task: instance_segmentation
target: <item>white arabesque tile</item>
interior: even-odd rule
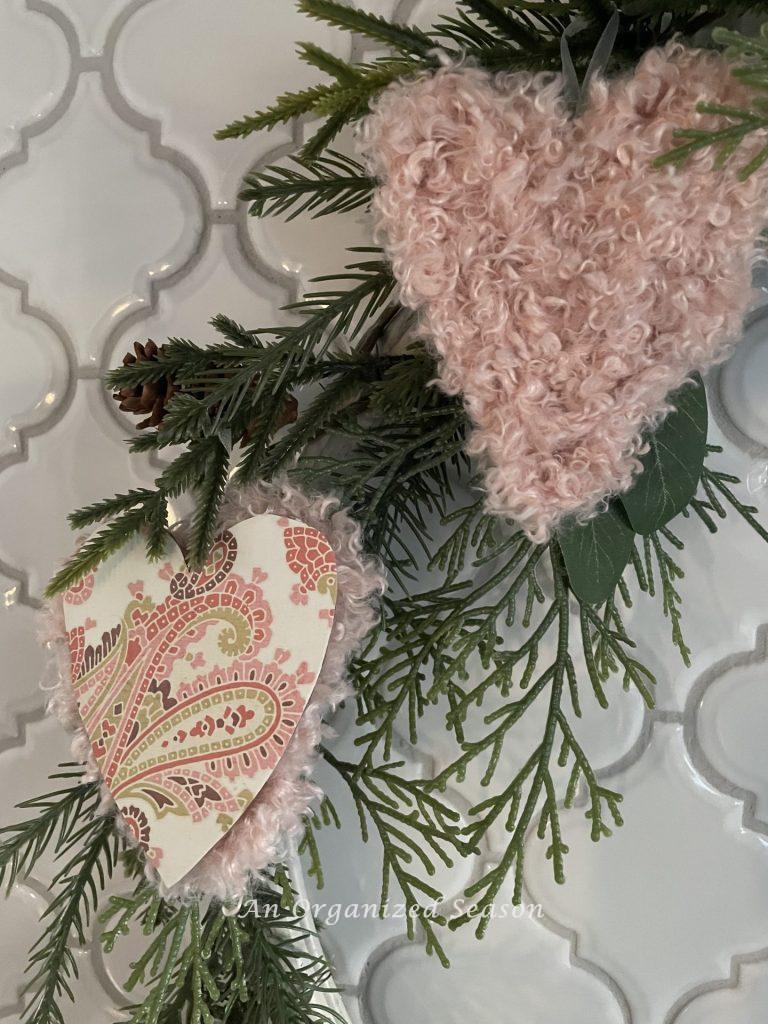
[[[250,0],[228,0],[225,10],[217,0],[156,0],[137,11],[124,27],[116,44],[115,71],[120,90],[137,110],[162,122],[162,140],[194,160],[205,176],[214,206],[233,207],[245,171],[266,151],[291,141],[291,130],[284,126],[250,136],[247,140],[215,141],[214,132],[230,123],[265,107],[284,91],[297,91],[321,81],[324,75],[297,59],[295,52],[296,39],[308,38],[341,56],[350,55],[350,36],[326,26],[310,24],[293,3],[272,4],[267,19],[264,7]],[[204,100],[195,94],[202,89]]]
[[[752,1024],[765,1019],[765,1012],[768,1005],[768,959],[755,963],[741,963],[734,983],[701,993],[685,1006],[673,1019],[673,1024]]]
[[[735,665],[712,680],[704,691],[696,714],[697,734],[705,757],[725,782],[755,795],[757,816],[768,824],[768,744],[765,739],[768,726],[768,663],[762,656],[748,663]]]
[[[44,662],[44,653],[37,639],[39,630],[38,612],[29,606],[20,602],[20,584],[0,575],[0,649],[3,653],[0,675],[0,750],[7,741],[23,737],[23,722],[31,713],[43,711],[45,696],[40,687]]]
[[[732,955],[762,949],[768,940],[768,839],[742,828],[742,802],[717,792],[695,774],[684,750],[681,724],[655,724],[649,746],[637,762],[609,783],[623,794],[624,826],[594,845],[582,807],[561,813],[561,825],[571,851],[566,858],[566,885],[556,886],[542,844],[532,835],[526,857],[526,875],[533,898],[558,925],[576,933],[580,954],[614,977],[629,1002],[632,1024],[659,1024],[671,1007],[696,985],[730,975]]]
[[[28,282],[31,301],[59,320],[70,334],[83,364],[96,364],[105,338],[122,316],[150,302],[150,282],[177,269],[190,257],[201,229],[199,208],[191,183],[176,167],[151,155],[149,137],[119,120],[108,104],[96,74],[82,76],[70,109],[47,133],[31,141],[29,163],[9,170],[0,187],[0,220],[5,228],[0,236],[0,268]]]
[[[214,224],[205,250],[199,262],[178,280],[158,290],[156,307],[144,317],[139,318],[118,334],[114,343],[106,353],[108,368],[118,364],[135,341],[150,338],[161,344],[169,337],[184,337],[202,344],[224,340],[208,323],[213,315],[223,313],[249,328],[272,325],[275,318],[275,308],[288,300],[285,289],[265,280],[248,265],[240,249],[235,226],[231,224]],[[126,417],[128,423],[135,427],[136,417]]]
[[[22,992],[26,980],[24,975],[28,951],[40,933],[39,917],[46,910],[47,902],[41,892],[42,886],[17,883],[8,895],[3,893],[3,898],[0,934],[0,1021],[18,1021],[22,998]]]
[[[11,453],[20,453],[22,446],[21,432],[27,427],[39,425],[51,415],[62,401],[69,382],[70,369],[63,343],[49,324],[32,314],[23,312],[21,291],[0,282],[0,316],[4,328],[0,336],[0,359],[4,368],[0,380],[0,458]]]
[[[77,35],[80,52],[83,56],[93,56],[101,53],[109,29],[126,5],[126,0],[47,0],[56,10],[60,11],[73,26]]]
[[[53,109],[63,93],[69,73],[69,53],[63,34],[53,21],[38,12],[30,11],[22,0],[5,0],[0,11],[0,63],[6,70],[0,95],[0,158],[19,147],[21,129],[39,121]]]
[[[147,485],[154,478],[144,459],[131,456],[122,440],[119,426],[108,414],[99,381],[81,381],[72,405],[60,422],[45,434],[30,440],[28,461],[10,466],[0,476],[0,503],[6,512],[0,536],[0,560],[27,573],[31,594],[39,596],[59,563],[74,550],[75,536],[66,522],[67,514],[77,508],[133,486]]]
[[[768,309],[763,307],[751,315],[743,338],[728,361],[719,372],[720,396],[725,414],[749,441],[768,448],[768,415],[765,398],[765,381],[768,376]]]
[[[622,1009],[604,980],[571,962],[569,942],[547,930],[536,918],[536,908],[530,904],[520,911],[512,912],[509,890],[503,890],[497,901],[497,916],[490,922],[486,936],[479,942],[470,923],[453,933],[444,928],[438,935],[452,964],[448,971],[433,957],[427,957],[421,943],[393,944],[374,957],[364,981],[362,1000],[371,1024],[399,1024],[410,1021],[462,1024],[467,1021],[513,1021],[528,1024],[550,1024],[555,1018],[573,1024],[623,1024]]]

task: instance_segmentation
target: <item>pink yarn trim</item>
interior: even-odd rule
[[[334,734],[322,720],[351,694],[346,677],[346,663],[378,620],[374,599],[386,586],[380,565],[363,553],[360,527],[341,509],[338,499],[305,494],[286,483],[257,484],[242,490],[229,490],[219,518],[221,529],[268,511],[292,516],[323,531],[333,548],[337,564],[338,594],[330,642],[314,691],[299,724],[271,777],[239,821],[183,880],[168,890],[149,864],[145,871],[164,897],[180,901],[205,895],[236,904],[246,892],[251,878],[286,856],[289,841],[304,831],[302,819],[321,792],[310,779],[321,739]],[[63,614],[63,598],[57,597],[44,610],[41,638],[51,652],[48,676],[43,685],[50,693],[47,709],[73,734],[72,757],[86,765],[86,779],[100,778],[78,710],[72,680]],[[103,784],[101,813],[114,813],[114,801]],[[132,840],[118,815],[115,820],[123,835]]]
[[[631,76],[593,83],[587,112],[572,121],[563,101],[561,75],[490,74],[470,67],[446,67],[427,77],[393,84],[382,95],[362,127],[361,148],[381,184],[373,201],[378,233],[385,242],[405,306],[423,309],[423,325],[440,358],[440,383],[448,394],[462,394],[474,428],[468,450],[485,461],[488,508],[516,519],[532,540],[543,543],[566,515],[589,516],[608,495],[627,490],[640,467],[644,430],[660,421],[670,408],[666,397],[692,374],[724,358],[749,306],[756,237],[766,222],[766,165],[746,182],[738,181],[733,165],[714,171],[712,151],[702,151],[682,168],[653,169],[652,160],[672,147],[674,128],[712,125],[713,119],[696,111],[701,100],[744,107],[745,91],[720,55],[675,44],[647,52]],[[735,159],[738,167],[765,143],[765,133],[758,133]]]

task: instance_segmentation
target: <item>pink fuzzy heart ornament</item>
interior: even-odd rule
[[[711,151],[703,151],[681,168],[653,168],[653,160],[673,146],[673,130],[713,123],[695,108],[702,100],[743,107],[747,95],[721,56],[671,43],[665,50],[650,50],[629,77],[592,83],[585,113],[573,119],[563,100],[561,75],[523,73],[491,75],[473,68],[443,68],[434,75],[391,85],[364,124],[361,145],[380,184],[374,202],[378,229],[385,242],[405,305],[423,310],[423,325],[440,358],[440,384],[450,394],[461,393],[474,428],[468,447],[485,461],[489,509],[515,518],[533,541],[544,542],[565,516],[588,517],[608,495],[625,491],[640,468],[644,432],[670,411],[667,396],[692,374],[723,358],[738,333],[750,300],[756,238],[766,221],[765,167],[742,183],[733,168],[715,169]],[[745,161],[765,142],[760,132],[745,148]]]

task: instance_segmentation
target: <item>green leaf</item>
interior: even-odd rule
[[[650,449],[642,458],[643,469],[631,489],[620,497],[633,530],[643,535],[650,534],[664,525],[690,503],[697,491],[706,450],[707,420],[706,392],[700,376],[696,373],[693,383],[688,382],[671,396],[670,400],[675,407],[649,439]]]
[[[631,556],[634,535],[620,506],[614,501],[606,511],[582,524],[566,528],[559,534],[558,539],[565,563],[571,588],[577,597],[588,604],[599,605],[611,596]]]

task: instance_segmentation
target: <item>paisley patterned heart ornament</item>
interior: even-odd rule
[[[128,829],[167,888],[177,884],[232,829],[263,788],[286,751],[314,689],[331,636],[337,593],[337,564],[330,542],[319,529],[278,514],[261,514],[221,531],[202,570],[190,571],[170,534],[164,559],[149,564],[140,541],[126,548],[65,593],[63,607],[73,684],[79,712],[98,769]]]

